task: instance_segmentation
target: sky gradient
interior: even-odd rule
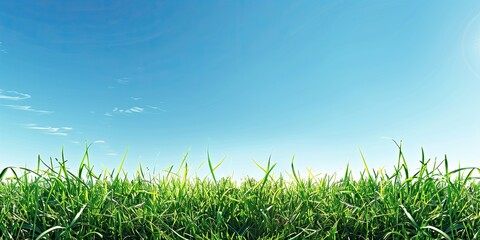
[[[288,170],[293,154],[298,169],[312,168],[315,173],[330,173],[344,169],[348,162],[355,172],[363,168],[359,151],[360,147],[371,167],[391,167],[396,163],[397,149],[391,139],[404,141],[407,160],[413,164],[419,160],[422,146],[429,158],[449,156],[450,161],[460,161],[463,166],[478,166],[480,143],[480,2],[463,0],[461,5],[445,1],[189,1],[46,1],[0,1],[0,168],[8,166],[35,166],[38,153],[45,159],[59,157],[62,147],[72,167],[79,163],[86,144],[91,144],[90,157],[97,169],[116,168],[128,148],[126,170],[132,172],[141,164],[157,171],[180,163],[183,155],[189,152],[189,165],[194,172],[205,161],[208,149],[214,162],[226,158],[219,170],[221,175],[258,176],[262,173],[251,160],[264,164],[270,156],[278,165],[277,173]],[[209,169],[204,167],[197,171],[200,175]]]

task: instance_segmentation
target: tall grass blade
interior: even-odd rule
[[[214,171],[214,167],[212,165],[211,159],[208,151],[207,150],[207,154],[209,169],[215,184],[217,185],[217,182]]]
[[[369,179],[372,179],[371,174],[368,167],[367,163],[363,154],[360,148],[359,150],[364,166],[366,171],[368,175]]]
[[[128,151],[128,149],[127,149],[124,154],[121,161],[120,165],[118,169],[115,177],[115,181],[117,181],[121,172],[122,172],[123,167]]]
[[[301,183],[300,182],[299,175],[298,177],[295,169],[294,164],[295,154],[292,158],[291,163],[291,167],[292,173],[297,184]]]

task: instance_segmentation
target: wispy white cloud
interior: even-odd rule
[[[137,107],[133,107],[127,110],[124,111],[127,113],[140,113],[144,111],[144,108]]]
[[[32,97],[28,94],[22,93],[15,91],[5,91],[1,89],[0,90],[0,99],[12,100],[15,101],[27,99]]]
[[[147,105],[147,107],[154,110],[163,111],[165,112],[166,110],[160,108],[155,106]]]
[[[53,135],[66,136],[69,134],[62,132],[47,132],[47,134]]]
[[[160,108],[155,106],[147,105],[145,107],[135,106],[130,108],[124,109],[118,107],[114,107],[110,112],[105,112],[103,116],[112,117],[115,115],[119,115],[123,114],[124,115],[135,114],[150,113],[154,113],[159,111],[166,112],[166,110]]]
[[[120,78],[116,80],[117,83],[123,85],[125,85],[129,83],[130,81],[129,82],[128,78],[124,77],[122,78]]]
[[[107,112],[104,113],[104,116],[108,117],[112,117],[116,115],[120,115],[141,114],[153,114],[159,112],[165,112],[167,111],[163,109],[156,106],[148,105],[144,106],[136,106],[128,108],[124,108],[114,107],[111,111]]]
[[[0,52],[3,53],[7,53],[7,51],[3,48],[3,44],[1,41],[0,43]]]
[[[117,156],[118,154],[114,152],[110,152],[104,155],[108,156]]]
[[[133,100],[136,101],[141,100],[141,98],[139,97],[129,97]]]
[[[32,112],[46,114],[53,113],[52,111],[42,110],[35,109],[30,106],[22,105],[4,105],[2,106],[8,107],[15,110],[19,110]]]
[[[36,124],[28,124],[25,126],[29,129],[36,130],[42,132],[46,134],[63,136],[67,136],[70,131],[74,129],[70,127],[62,127],[40,126]]]
[[[112,112],[114,113],[118,113],[122,114],[127,113],[125,114],[142,113],[144,110],[144,108],[139,107],[135,106],[128,109],[121,109],[117,107],[113,108]],[[110,114],[106,116],[110,116],[113,114],[108,112],[104,115],[108,114]]]
[[[100,144],[107,143],[103,140],[97,140],[92,143],[96,144]]]

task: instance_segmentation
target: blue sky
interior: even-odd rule
[[[158,171],[172,164],[177,165],[188,151],[190,167],[201,174],[208,169],[199,167],[206,159],[207,148],[215,162],[227,157],[219,170],[222,175],[258,176],[261,172],[251,161],[265,162],[269,156],[278,164],[277,173],[288,169],[293,154],[299,169],[311,168],[317,173],[330,173],[343,170],[348,162],[357,171],[363,168],[358,148],[362,150],[371,167],[391,167],[396,162],[397,148],[390,139],[403,140],[408,161],[414,163],[419,160],[421,146],[428,156],[442,158],[446,153],[450,160],[468,166],[477,164],[480,144],[480,114],[477,109],[480,102],[480,2],[463,0],[461,4],[444,1],[189,1],[1,1],[0,9],[0,167],[15,165],[35,165],[37,153],[44,159],[59,157],[62,146],[73,168],[79,162],[86,143],[91,144],[91,160],[98,169],[116,167],[128,148],[127,171],[133,172],[139,164]]]

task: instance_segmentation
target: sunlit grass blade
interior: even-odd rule
[[[365,171],[367,172],[369,179],[373,178],[371,176],[371,174],[366,161],[364,156],[361,150],[359,149],[360,154],[362,159],[362,161],[364,165]]]
[[[217,180],[215,176],[215,173],[214,173],[217,168],[224,162],[225,158],[222,159],[218,164],[213,167],[210,156],[209,152],[207,150],[207,154],[209,169],[215,184],[217,185]]]
[[[46,230],[39,235],[36,239],[37,240],[39,240],[43,238],[48,234],[51,232],[56,231],[54,230],[65,229],[65,227],[59,226],[55,226],[53,227],[52,227]]]
[[[294,162],[295,156],[293,156],[291,162],[291,169],[294,179],[297,184],[300,184],[301,181],[300,181],[299,177],[296,172],[294,165]]]
[[[120,165],[117,171],[117,173],[115,177],[115,181],[118,180],[119,176],[123,169],[123,167],[128,151],[128,149],[127,149],[124,154],[120,163]]]
[[[444,232],[437,228],[432,226],[424,226],[426,227],[422,227],[422,229],[430,229],[442,235],[445,239],[450,240],[451,240],[450,236]]]
[[[415,226],[415,228],[419,229],[419,226],[416,221],[415,221],[410,213],[403,205],[398,205],[401,207],[405,214],[408,219],[409,219],[413,226]]]

